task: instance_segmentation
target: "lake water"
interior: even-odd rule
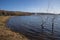
[[[37,39],[35,40],[40,40],[41,38],[41,37],[45,40],[60,40],[60,15],[45,15],[35,16],[31,15],[33,16],[11,16],[11,17],[7,22],[7,27],[14,31],[21,33],[28,37],[32,38],[36,38],[33,40]]]

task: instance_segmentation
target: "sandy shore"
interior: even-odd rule
[[[6,22],[11,16],[0,16],[0,40],[28,40],[24,35],[11,31],[10,29],[5,26]]]

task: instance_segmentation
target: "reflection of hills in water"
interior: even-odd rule
[[[59,40],[60,40],[60,15],[41,15],[39,16],[13,16],[8,20],[7,25],[9,28],[13,30],[21,33],[29,37],[35,38],[39,39],[43,37],[44,39],[49,40],[49,39],[56,40],[54,39]]]

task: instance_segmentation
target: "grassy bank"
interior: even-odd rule
[[[28,40],[26,37],[21,34],[11,31],[10,29],[5,26],[6,22],[10,17],[11,16],[0,16],[0,40]]]

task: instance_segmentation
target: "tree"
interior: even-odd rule
[[[51,33],[52,37],[52,40],[55,40],[54,35],[54,21],[57,15],[56,13],[54,16],[53,14],[52,23],[52,33],[51,31],[52,35]]]
[[[41,26],[40,24],[41,28],[41,35],[40,33],[42,40],[44,40],[44,35],[45,37],[44,32],[44,26],[45,28],[44,24],[46,23],[46,20],[48,20],[49,16],[45,16],[47,17],[43,19],[43,17],[46,15],[42,15],[44,16],[41,16],[42,22]]]

